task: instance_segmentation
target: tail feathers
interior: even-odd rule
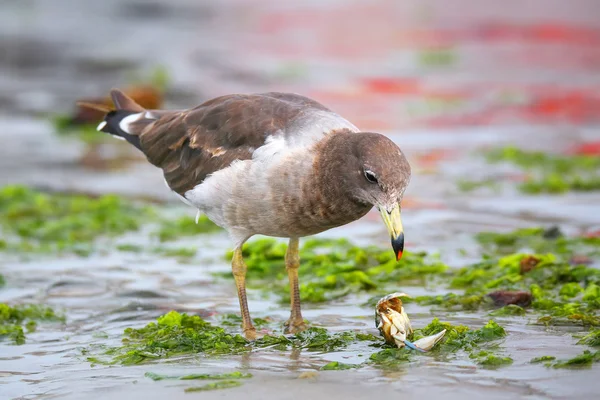
[[[117,110],[124,110],[136,112],[143,112],[146,110],[138,104],[124,93],[117,89],[112,89],[110,93],[113,102]]]
[[[95,109],[106,113],[104,120],[98,126],[96,130],[104,132],[125,140],[141,150],[139,135],[146,126],[155,120],[151,118],[148,118],[150,114],[142,107],[121,91],[117,89],[113,89],[110,93],[113,102],[116,108],[116,110],[105,105],[86,102],[78,102],[79,106]]]

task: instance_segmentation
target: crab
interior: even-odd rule
[[[432,349],[444,336],[446,332],[445,329],[434,335],[424,337],[414,342],[409,341],[407,337],[414,333],[408,316],[404,309],[401,299],[403,297],[411,297],[404,293],[397,292],[388,295],[380,299],[377,304],[375,314],[376,326],[387,343],[401,348],[406,347],[417,351],[426,352]]]

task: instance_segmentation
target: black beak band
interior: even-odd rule
[[[399,261],[402,256],[404,247],[404,234],[402,231],[396,238],[392,238],[391,242],[395,255],[396,253],[397,261],[398,259]]]

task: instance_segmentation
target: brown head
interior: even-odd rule
[[[411,168],[406,158],[400,149],[392,140],[381,134],[365,132],[355,133],[347,131],[333,133],[324,143],[318,162],[323,184],[331,198],[340,197],[364,205],[371,205],[378,208],[390,234],[394,251],[398,260],[402,256],[404,237],[400,215],[402,198],[411,176]]]

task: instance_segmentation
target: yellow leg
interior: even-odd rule
[[[235,281],[239,300],[242,319],[242,329],[247,340],[255,340],[257,336],[255,327],[253,326],[249,311],[246,293],[245,282],[247,267],[243,259],[241,247],[236,249],[235,249],[232,262],[232,271]]]
[[[291,237],[285,257],[286,267],[288,274],[290,286],[291,306],[291,312],[290,319],[285,324],[286,329],[285,330],[286,333],[296,333],[306,329],[307,327],[302,317],[301,310],[298,276],[298,269],[300,264],[299,255],[299,240]]]

